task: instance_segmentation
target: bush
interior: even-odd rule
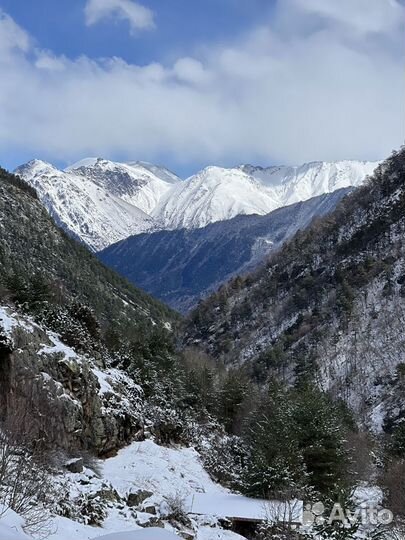
[[[10,508],[24,518],[28,532],[39,534],[45,530],[49,525],[44,508],[53,504],[56,497],[56,493],[48,467],[44,460],[43,452],[39,455],[22,446],[12,434],[0,429],[0,512],[5,513]]]
[[[166,497],[166,501],[168,508],[168,513],[167,517],[185,525],[189,525],[190,521],[187,514],[186,501],[184,496],[181,493],[177,492],[174,494]]]
[[[208,439],[204,439],[197,448],[203,461],[204,467],[213,478],[214,480],[231,489],[240,490],[242,487],[242,476],[244,467],[248,457],[248,452],[246,447],[240,437],[218,433]]]

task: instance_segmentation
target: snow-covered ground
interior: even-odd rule
[[[294,500],[288,503],[277,501],[272,501],[257,499],[251,499],[240,495],[227,493],[223,494],[202,493],[198,493],[188,497],[187,502],[187,509],[192,514],[207,516],[214,516],[219,518],[232,519],[281,521],[286,520],[301,523],[302,519],[303,505],[302,501]]]
[[[8,509],[4,514],[4,509],[0,506],[0,540],[28,540],[30,537],[23,532],[24,520],[13,511]]]
[[[151,441],[135,442],[118,452],[118,454],[100,463],[101,475],[97,476],[92,470],[85,468],[82,473],[65,472],[54,480],[62,485],[68,483],[70,500],[102,492],[115,493],[119,496],[111,499],[106,508],[107,516],[100,528],[55,515],[51,516],[48,528],[51,532],[48,540],[87,540],[106,536],[104,540],[150,540],[168,540],[172,537],[167,533],[178,533],[165,519],[167,502],[172,497],[186,498],[197,494],[206,493],[221,500],[228,494],[225,489],[212,481],[203,467],[197,452],[190,448],[166,448],[158,445]],[[231,532],[222,530],[218,527],[215,519],[208,519],[199,526],[195,523],[196,540],[237,540],[241,537]],[[23,521],[13,512],[9,511],[0,520],[0,540],[28,540],[22,531]],[[143,489],[153,494],[143,502],[144,509],[140,511],[127,505],[128,495]],[[148,526],[161,517],[159,535]],[[116,532],[130,532],[139,531],[138,535],[117,535]],[[150,513],[152,507],[156,509],[156,514]]]
[[[224,488],[213,482],[203,467],[197,452],[191,448],[181,448],[177,449],[160,446],[151,441],[135,442],[135,443],[119,451],[117,456],[106,460],[103,467],[103,477],[107,479],[119,493],[124,494],[130,492],[134,487],[160,493],[161,497],[165,497],[180,494],[184,498],[193,493],[227,493]]]
[[[100,537],[100,540],[176,540],[177,536],[170,532],[166,530],[159,528],[150,528],[144,530],[128,532],[113,533],[105,536]]]

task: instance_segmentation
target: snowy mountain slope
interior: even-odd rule
[[[99,158],[94,159],[88,158],[67,168],[66,172],[73,172],[93,182],[104,189],[109,193],[135,206],[148,214],[152,213],[159,202],[170,189],[173,184],[177,184],[180,180],[177,176],[164,168],[143,162],[135,162],[121,163],[113,162]]]
[[[182,228],[196,228],[203,227],[213,222],[226,220],[241,214],[265,214],[278,207],[278,200],[256,180],[242,171],[235,169],[226,169],[218,167],[208,167],[183,183],[175,185],[157,207],[153,215],[160,218],[167,228],[171,229]]]
[[[247,165],[241,166],[240,169],[254,177],[266,186],[274,190],[283,206],[308,199],[325,193],[329,193],[341,188],[356,187],[363,183],[364,179],[373,173],[379,163],[373,162],[348,161],[328,162],[312,162],[296,167],[274,167],[264,168]]]
[[[296,167],[275,167],[263,168],[246,165],[237,168],[227,169],[216,167],[208,167],[182,183],[176,185],[168,192],[154,212],[154,216],[159,218],[167,229],[203,227],[209,223],[229,219],[241,214],[255,214],[264,215],[278,208],[350,186],[359,186],[367,176],[372,174],[379,163],[371,162],[343,161],[330,163],[322,162],[315,162]]]
[[[122,531],[149,531],[151,526],[177,534],[189,532],[195,540],[243,540],[240,536],[222,530],[216,515],[195,516],[192,507],[185,506],[189,519],[181,521],[174,518],[170,500],[193,501],[195,495],[204,493],[223,498],[229,491],[215,482],[204,468],[200,454],[192,447],[180,447],[160,446],[150,439],[136,441],[136,435],[146,424],[150,426],[153,419],[145,406],[145,393],[123,369],[106,367],[100,360],[100,350],[94,358],[90,353],[82,354],[67,344],[62,337],[14,306],[0,303],[0,332],[4,375],[0,381],[0,406],[3,414],[14,414],[19,405],[25,412],[20,428],[38,440],[36,429],[44,436],[55,435],[59,453],[49,472],[54,493],[52,501],[30,500],[30,507],[41,514],[40,525],[44,528],[36,529],[35,539],[45,531],[50,540],[79,540],[90,539]],[[32,515],[24,508],[24,518],[9,508],[9,498],[3,497],[0,504],[0,540],[30,540],[24,532],[33,531]],[[80,441],[89,451],[96,439],[109,449],[105,460],[83,460]],[[119,446],[110,446],[113,437],[121,439]],[[77,464],[77,468],[70,469],[72,463]],[[138,538],[151,537],[146,533]],[[4,350],[8,355],[4,362]],[[256,506],[263,507],[260,500]],[[0,451],[4,449],[0,440]]]
[[[212,481],[202,466],[197,452],[189,448],[164,448],[149,440],[141,442],[135,442],[118,452],[116,456],[107,459],[103,462],[98,477],[91,469],[86,468],[80,473],[60,472],[54,481],[68,483],[69,487],[68,499],[72,509],[80,498],[90,500],[97,494],[99,507],[106,506],[106,515],[101,527],[90,526],[85,523],[54,514],[49,517],[50,540],[89,540],[95,538],[105,538],[119,539],[125,531],[127,535],[122,538],[133,538],[158,540],[162,538],[181,538],[165,515],[166,501],[179,494],[186,499],[187,495],[192,502],[197,494],[208,494],[221,500],[227,493],[225,489]],[[218,520],[213,516],[207,519],[193,520],[191,532],[197,540],[244,540],[240,535],[222,529],[218,524]],[[24,520],[10,509],[5,516],[0,518],[0,540],[28,540],[28,536],[23,533]],[[141,505],[156,508],[156,515],[128,504],[130,493],[135,494],[140,491],[151,494]],[[261,510],[262,502],[257,500],[256,504]],[[150,526],[156,522],[155,527]]]
[[[41,161],[35,160],[17,169],[16,173],[24,178],[27,183],[35,188],[40,199],[57,224],[61,226],[72,236],[82,241],[94,251],[99,250],[113,242],[154,228],[155,224],[152,218],[140,209],[126,201],[124,197],[119,196],[118,187],[112,192],[100,176],[97,183],[84,175],[84,168],[74,171],[62,172],[51,165]]]
[[[349,161],[332,163],[316,162],[296,167],[275,167],[263,168],[247,165],[228,169],[212,166],[206,168],[183,182],[167,169],[143,162],[118,163],[98,158],[86,158],[61,171],[46,163],[36,160],[18,168],[16,172],[36,189],[41,200],[56,222],[70,234],[96,251],[131,235],[158,229],[170,230],[182,228],[192,229],[203,227],[211,223],[230,219],[238,215],[264,215],[276,209],[342,188],[360,185],[368,174],[372,173],[378,163]]]
[[[0,381],[0,403],[3,413],[13,411],[20,400],[27,400],[46,422],[47,435],[54,431],[59,442],[67,442],[68,438],[100,438],[108,445],[113,434],[120,434],[129,445],[99,464],[99,474],[81,464],[76,473],[66,470],[68,464],[77,459],[78,445],[71,444],[65,458],[61,457],[52,481],[61,500],[54,506],[41,507],[41,501],[35,501],[48,524],[49,538],[57,540],[88,539],[123,530],[140,530],[155,523],[175,531],[165,510],[171,497],[175,497],[178,493],[185,497],[200,493],[225,494],[227,490],[213,481],[203,467],[199,454],[192,448],[172,448],[160,446],[150,440],[133,442],[130,426],[138,425],[144,412],[144,395],[141,388],[123,370],[103,367],[99,359],[87,354],[79,354],[59,336],[12,306],[1,304],[0,309],[0,331],[3,348],[6,343],[9,352],[7,376]],[[0,540],[29,540],[24,533],[24,519],[9,508],[4,512],[2,506],[7,499],[1,500],[0,507]],[[90,508],[99,508],[103,516],[98,527],[90,521],[90,515],[83,508],[83,501],[88,501]],[[129,501],[129,496],[140,491],[148,493],[138,504]],[[21,429],[27,428],[32,422],[28,412]],[[220,537],[214,529],[210,538],[215,539]],[[193,529],[198,533],[198,524],[194,522]],[[135,508],[143,503],[146,508]],[[34,398],[30,398],[32,387]]]
[[[164,181],[170,183],[178,183],[181,179],[177,175],[165,167],[152,164],[148,162],[144,161],[130,161],[125,164],[131,167],[138,168],[143,167],[141,168],[148,170],[152,174]]]

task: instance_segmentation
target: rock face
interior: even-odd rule
[[[3,354],[0,366],[0,400],[2,420],[17,422],[22,433],[28,434],[35,440],[70,451],[86,449],[101,455],[109,453],[129,442],[142,428],[142,392],[125,374],[116,370],[107,370],[87,356],[81,356],[61,342],[57,335],[45,330],[31,320],[19,317],[9,308],[1,308],[0,326],[8,329],[9,349],[8,354]]]
[[[82,473],[84,468],[84,462],[82,458],[73,458],[66,463],[65,466],[68,471],[73,473],[75,474]]]
[[[140,505],[147,499],[153,495],[154,494],[150,491],[139,489],[135,491],[131,491],[128,495],[127,500],[127,505],[130,507],[136,507]]]

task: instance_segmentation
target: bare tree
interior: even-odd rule
[[[266,519],[262,524],[258,526],[256,535],[258,540],[271,540],[275,538],[282,540],[298,540],[302,538],[299,529],[302,519],[303,504],[301,500],[297,500],[291,492],[291,498],[285,495],[279,500],[269,501],[263,505]]]
[[[189,525],[190,520],[187,515],[186,499],[179,491],[173,494],[166,497],[166,502],[168,506],[168,517],[185,525]]]
[[[11,509],[25,519],[27,531],[44,537],[50,532],[49,527],[50,525],[45,508],[53,502],[55,497],[55,490],[42,454],[38,455],[21,445],[12,434],[2,429],[0,433],[0,517]]]

